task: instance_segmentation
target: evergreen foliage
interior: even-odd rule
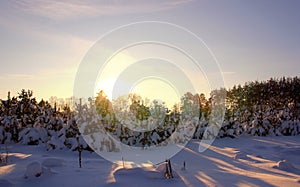
[[[31,90],[22,90],[18,95],[11,98],[9,92],[7,100],[1,100],[0,107],[0,144],[19,143],[31,145],[45,144],[48,149],[62,149],[67,148],[73,150],[86,149],[91,150],[79,134],[78,123],[84,135],[100,132],[110,135],[99,140],[95,138],[94,142],[100,142],[101,150],[112,151],[119,151],[119,145],[112,137],[127,145],[145,148],[155,145],[162,146],[170,142],[179,143],[184,143],[192,137],[196,139],[208,139],[216,137],[222,138],[227,137],[235,138],[243,134],[249,134],[253,136],[284,136],[296,135],[300,134],[300,81],[299,77],[289,78],[283,77],[279,79],[272,79],[260,82],[256,81],[236,86],[228,90],[222,89],[213,91],[208,99],[204,94],[185,93],[181,100],[181,104],[176,104],[170,111],[163,102],[143,100],[140,96],[134,94],[113,102],[118,102],[117,108],[113,109],[112,104],[102,90],[95,99],[90,99],[88,103],[80,103],[74,111],[67,105],[63,105],[62,110],[55,105],[43,100],[39,102],[34,98]],[[147,129],[143,131],[134,130],[136,128]],[[130,127],[126,125],[127,121],[132,122]],[[224,99],[226,93],[226,105]]]

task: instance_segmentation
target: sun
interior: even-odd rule
[[[105,62],[101,69],[101,74],[100,72],[98,76],[94,87],[94,96],[96,96],[99,91],[102,90],[107,94],[108,99],[112,100],[113,98],[113,93],[114,85],[117,80],[119,74],[125,69],[136,61],[126,50],[123,50],[123,51],[114,55],[109,59]]]

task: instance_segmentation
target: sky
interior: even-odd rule
[[[79,1],[35,0],[14,0],[10,1],[0,1],[0,98],[6,98],[8,90],[15,96],[22,88],[33,90],[35,97],[47,99],[52,96],[67,98],[74,94],[74,86],[78,69],[91,48],[106,33],[114,29],[130,23],[148,21],[165,22],[178,25],[190,31],[202,39],[212,52],[218,63],[225,87],[229,88],[234,85],[257,80],[266,80],[272,77],[291,76],[299,76],[300,54],[300,2],[296,0],[268,0],[264,1],[256,0],[249,1],[239,0],[230,0],[226,1],[220,0],[205,1],[197,0],[169,0],[163,1],[129,0],[97,1],[93,0]],[[143,84],[138,85],[130,90],[137,90],[149,85],[149,80],[145,80]],[[164,82],[152,82],[146,90],[153,88],[153,84],[158,84],[159,89],[163,89]],[[206,76],[209,72],[199,75],[191,73],[192,79],[196,80]],[[129,63],[130,53],[124,52],[122,60]],[[172,89],[169,84],[170,95],[176,94],[176,90]],[[173,34],[163,32],[159,34],[163,37]],[[213,87],[209,83],[203,87]],[[114,41],[116,45],[122,40]],[[106,78],[106,84],[111,84]],[[137,37],[143,33],[136,33]],[[124,40],[128,37],[123,34]],[[116,61],[116,66],[120,65]],[[104,90],[109,88],[104,86]]]

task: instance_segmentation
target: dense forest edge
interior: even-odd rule
[[[111,137],[114,137],[123,144],[142,148],[158,145],[163,146],[166,141],[171,138],[175,143],[182,143],[191,139],[205,139],[230,137],[235,138],[247,133],[252,136],[292,136],[300,134],[300,79],[296,77],[290,78],[283,77],[264,81],[255,81],[235,86],[227,90],[223,88],[212,91],[209,97],[202,94],[187,93],[181,98],[181,102],[170,109],[163,103],[156,101],[148,103],[139,96],[132,94],[125,98],[111,102],[105,95],[104,91],[99,92],[98,96],[83,103],[81,99],[65,102],[56,100],[48,101],[37,101],[33,95],[33,91],[24,89],[16,96],[12,96],[8,92],[8,97],[0,102],[0,144],[19,143],[29,145],[44,144],[47,150],[56,149],[67,149],[76,150],[81,149],[92,150],[83,139],[80,132],[92,138],[91,142],[99,142],[99,151],[118,151],[119,147]],[[135,129],[144,126],[148,131],[131,130],[126,124],[127,119],[121,118],[121,114],[126,116]],[[194,128],[187,129],[180,121],[189,121],[193,121],[188,124]],[[111,134],[109,136],[95,137],[97,133]],[[181,132],[191,133],[190,135],[182,134]],[[111,107],[115,103],[119,107]],[[127,106],[127,113],[123,113]],[[149,128],[152,124],[156,128]],[[70,106],[73,101],[76,105]]]

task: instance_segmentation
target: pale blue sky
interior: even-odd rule
[[[89,47],[102,35],[110,30],[122,25],[138,21],[152,20],[169,22],[185,27],[202,38],[213,52],[218,60],[223,73],[226,87],[231,87],[232,85],[254,80],[265,80],[272,77],[289,76],[299,76],[300,56],[300,1],[294,0],[253,0],[245,1],[241,0],[215,1],[172,0],[168,1],[140,1],[136,0],[124,1],[119,0],[111,1],[75,1],[71,4],[67,2],[51,1],[19,0],[21,1],[0,1],[0,98],[5,98],[9,89],[14,95],[23,88],[32,89],[37,97],[47,99],[51,96],[68,97],[72,95],[74,81],[76,70]]]

